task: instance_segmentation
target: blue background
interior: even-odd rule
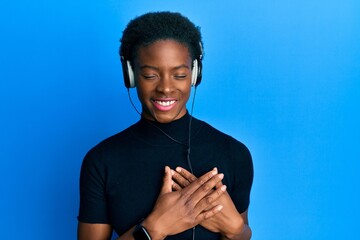
[[[254,240],[339,239],[360,239],[360,195],[359,191],[360,107],[360,2],[356,0],[277,0],[271,1],[195,0],[150,1],[90,0],[84,1],[24,0],[20,1],[2,0],[0,10],[0,161],[0,216],[1,239],[75,239],[77,222],[79,170],[83,156],[96,143],[134,123],[139,117],[130,104],[123,84],[121,68],[117,51],[122,31],[130,19],[145,12],[157,10],[180,11],[202,28],[205,52],[203,80],[197,91],[194,115],[242,141],[250,148],[254,159],[255,173],[249,216]],[[131,91],[132,96],[136,100],[136,91]]]

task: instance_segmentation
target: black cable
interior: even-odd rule
[[[145,119],[147,123],[158,129],[161,132],[168,138],[174,142],[187,147],[187,162],[191,173],[193,173],[192,165],[191,164],[190,160],[190,156],[191,136],[191,131],[192,119],[192,115],[194,107],[195,98],[196,94],[196,87],[195,87],[191,109],[189,122],[188,133],[188,144],[187,144],[175,139],[168,134],[159,127],[154,124],[150,121],[146,119]],[[143,115],[137,110],[137,109],[135,105],[132,100],[129,89],[127,89],[129,99],[131,104],[137,113],[141,116]]]
[[[175,139],[169,135],[167,133],[157,126],[150,121],[144,118],[147,121],[144,121],[156,128],[161,132],[167,137],[171,140],[181,145],[187,146],[186,144],[179,141]],[[131,104],[137,113],[141,116],[143,115],[137,110],[137,109],[132,100],[129,89],[127,89],[128,91],[128,96],[131,103]]]
[[[131,97],[129,88],[127,88],[128,96],[129,99],[131,104],[137,113],[141,116],[141,114],[137,109],[133,102]]]
[[[174,142],[187,147],[187,162],[190,172],[194,175],[193,170],[190,158],[191,146],[191,134],[192,118],[196,94],[197,87],[195,85],[194,91],[193,98],[191,106],[189,123],[188,132],[188,144],[183,143],[175,139],[169,135],[159,127],[154,124],[150,121],[146,119],[145,119],[147,123],[148,123],[157,129],[162,133],[168,138]],[[137,113],[141,116],[142,116],[140,112],[137,109],[132,100],[130,93],[129,88],[127,89],[128,93],[128,96],[131,104]],[[195,240],[195,233],[196,229],[195,225],[192,229],[192,240]]]
[[[197,87],[195,86],[193,97],[193,101],[192,102],[190,116],[188,134],[188,140],[187,157],[187,162],[191,173],[193,174],[193,170],[192,165],[190,159],[191,137],[191,130],[192,118],[195,100]]]
[[[192,102],[190,115],[189,126],[188,142],[187,157],[187,162],[191,173],[194,174],[190,158],[191,139],[191,130],[192,118],[194,106],[195,98],[196,94],[197,86],[195,86],[193,97],[193,101]],[[196,229],[195,225],[192,229],[192,240],[195,240],[195,233]]]

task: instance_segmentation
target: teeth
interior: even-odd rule
[[[163,106],[167,106],[171,105],[175,103],[175,100],[171,100],[173,101],[156,101],[157,104],[158,102],[158,104]]]

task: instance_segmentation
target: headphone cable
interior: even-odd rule
[[[162,133],[168,138],[174,142],[176,143],[187,147],[187,162],[189,166],[190,172],[193,173],[192,164],[191,166],[190,157],[190,153],[191,139],[191,135],[192,117],[193,119],[192,115],[194,107],[196,92],[197,87],[195,87],[191,108],[189,123],[188,132],[188,144],[182,142],[172,137],[160,128],[150,121],[144,118],[147,121],[144,121],[151,125],[157,129]],[[132,100],[130,93],[129,88],[127,88],[128,96],[131,104],[137,113],[141,116],[143,115],[139,112],[134,103]]]
[[[192,118],[196,94],[197,86],[195,86],[194,91],[192,102],[191,106],[189,123],[188,132],[188,144],[183,143],[175,139],[169,135],[159,127],[154,124],[150,121],[145,119],[147,123],[151,125],[157,129],[162,133],[168,138],[174,142],[187,147],[187,162],[190,172],[194,175],[193,170],[190,158],[191,140],[191,136]],[[143,115],[137,110],[137,109],[134,103],[133,102],[131,97],[129,88],[127,88],[128,96],[131,104],[137,113],[141,116]],[[195,240],[195,235],[196,227],[195,225],[192,229],[192,240]]]

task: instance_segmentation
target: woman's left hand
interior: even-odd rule
[[[244,221],[241,215],[237,210],[230,196],[226,190],[215,202],[214,200],[213,206],[222,205],[223,207],[222,211],[214,216],[201,222],[200,225],[212,232],[218,232],[230,239],[235,236],[241,233],[243,229],[244,225]],[[192,174],[185,169],[177,166],[176,170],[172,170],[172,179],[174,180],[173,187],[174,190],[180,190],[187,187],[192,182],[198,178]],[[216,185],[216,189],[227,187],[220,182]]]

